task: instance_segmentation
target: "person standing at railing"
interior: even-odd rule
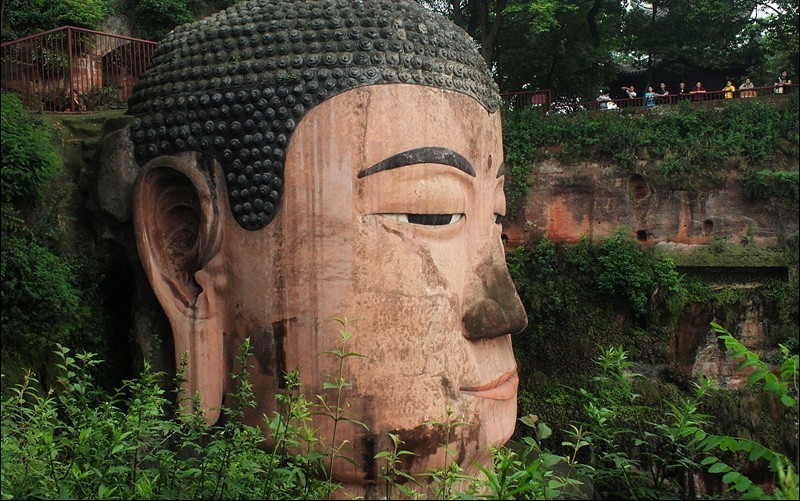
[[[777,94],[782,94],[789,93],[791,88],[792,83],[787,70],[783,70],[779,76],[774,84],[774,92]]]
[[[661,82],[659,90],[656,94],[658,97],[658,102],[661,104],[669,104],[669,91],[665,83]]]
[[[706,91],[703,87],[702,84],[699,80],[695,86],[690,92],[692,96],[693,101],[703,101]]]
[[[756,91],[748,89],[754,89],[754,85],[750,78],[746,78],[744,82],[739,86],[740,93],[740,97],[743,98],[756,97]]]
[[[656,94],[654,91],[652,86],[648,86],[647,91],[644,95],[645,101],[648,108],[654,107],[656,103]]]
[[[626,106],[634,106],[637,104],[633,101],[637,96],[637,94],[633,85],[632,85],[628,87],[623,86],[622,88],[626,93],[627,97],[631,100],[627,104],[626,102]]]
[[[686,86],[685,82],[681,81],[679,84],[679,95],[681,100],[689,99],[688,98],[690,94],[690,90],[686,88]]]
[[[728,80],[725,87],[722,88],[723,95],[724,99],[733,99],[736,89],[731,80]]]
[[[612,109],[617,107],[612,101],[608,90],[602,90],[596,101],[600,102],[599,107],[600,110]]]

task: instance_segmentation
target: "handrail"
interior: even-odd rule
[[[27,110],[51,113],[67,113],[86,112],[99,109],[125,109],[132,93],[134,84],[146,69],[158,43],[140,39],[69,26],[63,26],[2,44],[2,73],[0,81],[3,92],[12,92],[18,95]]]
[[[591,111],[605,111],[611,109],[640,108],[655,107],[661,105],[674,105],[684,101],[695,103],[711,101],[730,101],[734,99],[747,99],[753,97],[780,96],[785,94],[775,92],[775,86],[765,86],[743,89],[737,88],[733,93],[733,97],[728,98],[724,96],[731,91],[719,90],[680,94],[671,93],[667,96],[657,96],[648,107],[648,99],[640,95],[634,98],[618,98],[607,101],[598,100],[581,102],[580,105],[585,109]],[[787,94],[797,91],[798,84],[783,86],[784,90]],[[614,103],[617,108],[608,108],[606,103]],[[791,90],[785,91],[786,87]]]
[[[551,102],[551,92],[549,89],[541,90],[525,91],[500,94],[501,100],[507,104],[511,109],[534,108],[542,109],[544,111],[549,110]]]
[[[558,111],[551,108],[559,103],[551,100],[550,90],[537,90],[506,93],[501,94],[501,99],[512,109],[530,108],[531,107],[553,112]],[[604,111],[609,108],[604,107],[607,102],[614,102],[613,109],[626,108],[647,108],[647,100],[643,95],[632,98],[615,98],[610,101],[595,100],[591,101],[578,101],[565,104],[564,108],[571,110]],[[689,101],[695,103],[720,100],[727,101],[725,96],[728,92],[721,90],[707,91],[700,93],[688,93],[681,95],[674,93],[667,96],[656,96],[652,106],[665,105],[674,105],[682,101]],[[775,86],[763,86],[746,89],[736,89],[733,94],[734,99],[780,95],[775,93]],[[787,93],[797,92],[798,84],[791,84]]]
[[[48,30],[16,39],[11,41],[3,42],[0,46],[5,47],[5,46],[22,42],[39,37],[45,36],[56,32],[69,29],[75,31],[81,31],[92,34],[108,36],[112,36],[119,39],[140,42],[153,43],[157,44],[157,42],[115,34],[110,34],[85,28],[81,28],[68,25]]]

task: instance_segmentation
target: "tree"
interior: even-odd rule
[[[96,29],[105,18],[113,11],[110,0],[4,0],[2,4],[2,40],[12,40],[27,35],[66,25],[91,29]]]
[[[764,62],[758,69],[765,74],[775,74],[784,69],[789,70],[793,76],[793,81],[797,82],[797,77],[800,72],[800,56],[798,50],[800,46],[800,39],[798,32],[800,4],[795,0],[778,0],[774,1],[758,1],[757,10],[762,14],[753,20],[760,35],[761,48],[764,52]]]
[[[644,73],[640,85],[657,85],[658,81],[686,79],[710,79],[708,87],[713,87],[727,79],[738,80],[760,62],[763,52],[759,47],[761,32],[755,23],[756,0],[653,0],[649,2],[634,0],[625,19],[623,52],[632,56],[631,73],[639,72]]]

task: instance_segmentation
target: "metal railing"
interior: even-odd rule
[[[650,100],[642,96],[634,98],[619,98],[608,101],[598,100],[580,102],[582,109],[589,111],[599,111],[626,108],[644,108],[662,105],[675,105],[684,101],[695,103],[701,103],[709,101],[729,101],[735,99],[745,99],[754,97],[779,96],[798,91],[796,83],[789,86],[783,86],[779,94],[774,86],[757,87],[746,89],[737,89],[733,92],[719,90],[700,92],[692,92],[688,91],[684,94],[672,93],[666,96],[657,96]]]
[[[683,101],[688,101],[694,103],[756,97],[777,96],[800,91],[797,83],[787,86],[783,86],[781,92],[776,92],[775,86],[756,87],[748,89],[737,89],[732,93],[720,90],[692,93],[688,91],[684,94],[672,93],[666,96],[657,96],[649,103],[647,98],[640,96],[633,98],[616,98],[609,101],[599,100],[589,101],[571,100],[567,102],[551,101],[550,90],[526,91],[500,94],[502,99],[510,109],[515,110],[526,108],[532,108],[551,113],[571,113],[577,111],[600,111],[623,108],[646,108],[650,106],[667,105],[675,105]]]
[[[134,84],[147,67],[158,43],[69,26],[65,26],[2,44],[1,88],[3,92],[13,92],[19,96],[23,104],[28,110],[52,113],[72,113],[106,109],[125,109],[132,92]]]
[[[535,90],[501,94],[500,97],[510,109],[515,110],[529,108],[539,109],[546,113],[550,109],[551,97],[550,90]]]

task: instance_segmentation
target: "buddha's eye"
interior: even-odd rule
[[[382,216],[393,220],[413,224],[433,226],[440,226],[453,224],[459,221],[463,216],[463,214],[424,214],[402,213],[383,213]]]

